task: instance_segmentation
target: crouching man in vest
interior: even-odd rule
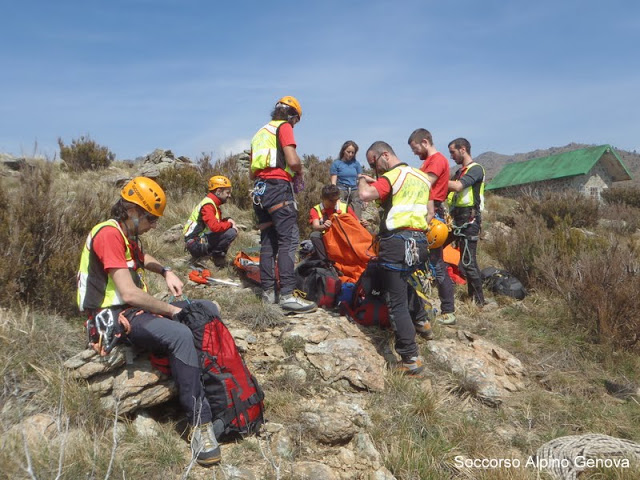
[[[253,137],[251,143],[251,167],[250,178],[255,181],[252,193],[254,207],[260,232],[260,278],[264,301],[270,303],[278,303],[286,313],[303,313],[315,311],[318,305],[303,298],[295,288],[296,284],[295,271],[295,255],[299,242],[299,230],[297,220],[297,206],[294,196],[294,190],[302,187],[303,167],[296,150],[293,128],[301,119],[302,110],[297,98],[286,96],[278,100],[271,114],[271,121],[262,127]],[[276,261],[278,266],[280,292],[277,301],[275,269]]]
[[[174,320],[181,310],[179,306],[160,301],[149,294],[144,280],[145,270],[164,276],[169,292],[176,296],[182,295],[183,283],[171,270],[143,251],[139,236],[156,227],[158,219],[163,214],[166,203],[165,193],[157,183],[145,177],[136,177],[123,187],[121,197],[111,210],[111,219],[96,225],[91,231],[84,246],[77,278],[78,286],[77,300],[80,311],[88,313],[89,336],[101,331],[98,342],[89,344],[101,355],[106,355],[112,350],[109,335],[102,335],[109,327],[126,337],[133,345],[154,352],[168,355],[172,374],[179,390],[179,401],[191,425],[191,447],[199,464],[206,466],[221,462],[221,452],[213,429],[211,409],[204,395],[200,377],[201,373],[198,356],[191,331],[186,325]]]
[[[423,371],[424,366],[416,341],[416,331],[428,338],[431,338],[431,329],[423,302],[407,280],[414,270],[428,259],[428,245],[425,232],[428,226],[428,222],[434,215],[433,201],[429,200],[430,190],[430,181],[425,173],[400,162],[390,145],[385,142],[377,141],[370,146],[366,154],[367,161],[376,174],[377,180],[367,175],[359,175],[358,187],[360,198],[364,201],[377,200],[383,210],[378,237],[379,243],[379,259],[386,300],[389,307],[391,323],[395,334],[395,350],[403,359],[397,370],[403,373],[415,376]]]
[[[309,222],[312,226],[313,231],[309,237],[314,247],[317,258],[324,261],[328,261],[326,250],[323,240],[323,235],[332,225],[331,217],[335,214],[348,213],[358,220],[358,218],[353,208],[340,199],[341,191],[337,185],[330,184],[323,187],[321,193],[321,202],[310,209],[309,216]],[[368,222],[364,220],[359,222],[364,226],[368,226]]]
[[[183,230],[185,242],[185,248],[192,256],[194,261],[210,255],[215,265],[220,268],[226,266],[226,254],[229,247],[238,235],[235,221],[230,218],[222,218],[220,207],[227,202],[231,195],[232,186],[230,180],[224,176],[217,175],[210,178],[208,182],[208,194],[193,210]]]

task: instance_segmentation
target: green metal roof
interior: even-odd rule
[[[615,151],[610,145],[601,145],[567,152],[555,155],[507,164],[502,169],[491,181],[486,187],[487,190],[493,190],[536,182],[587,174],[595,166],[598,161],[602,160],[604,167],[615,181],[630,180],[631,176],[625,165]]]

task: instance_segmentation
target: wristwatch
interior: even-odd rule
[[[165,277],[167,272],[172,271],[172,268],[170,267],[166,267],[166,266],[162,268],[161,273],[162,276]]]

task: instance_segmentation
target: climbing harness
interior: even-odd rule
[[[457,238],[458,246],[460,246],[458,242],[463,242],[461,257],[461,262],[464,267],[468,267],[471,263],[472,259],[468,244],[469,241],[478,241],[480,236],[468,236],[462,232],[470,225],[475,224],[475,217],[473,220],[466,222],[460,226],[453,224],[453,235]]]

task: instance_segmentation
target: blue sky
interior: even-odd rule
[[[494,1],[490,0],[410,1],[195,1],[183,0],[27,1],[1,3],[3,39],[0,48],[0,151],[17,155],[39,153],[51,157],[58,152],[57,137],[66,143],[85,134],[114,151],[118,159],[133,159],[160,147],[194,159],[204,151],[218,157],[247,148],[253,133],[267,121],[275,100],[284,95],[296,95],[303,108],[302,121],[294,128],[299,152],[335,158],[343,141],[353,139],[362,147],[358,159],[364,162],[364,151],[375,139],[388,141],[402,160],[414,159],[406,141],[412,130],[421,126],[432,131],[437,149],[446,151],[448,141],[462,135],[470,140],[474,156],[489,150],[509,154],[577,142],[593,144],[609,143],[626,150],[640,149],[640,1]]]

